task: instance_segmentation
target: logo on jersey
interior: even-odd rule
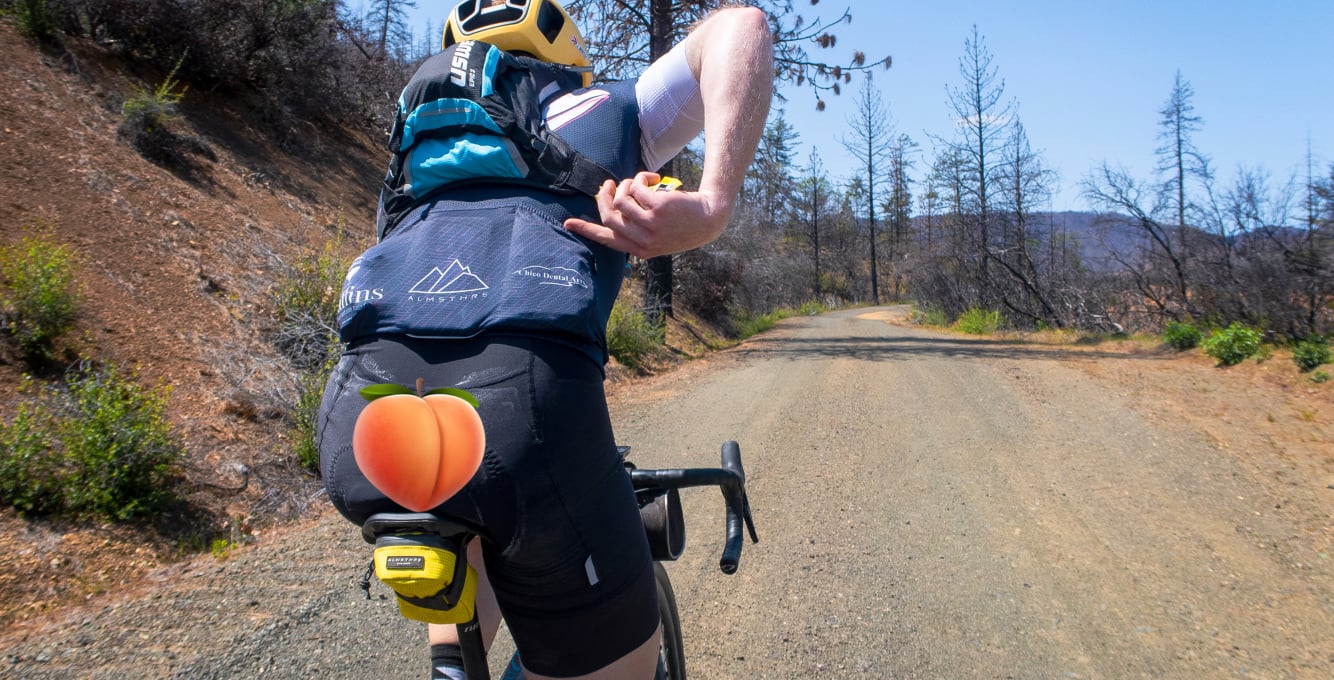
[[[581,92],[563,95],[549,105],[546,114],[547,126],[552,130],[556,130],[588,114],[610,98],[610,94],[606,90],[592,89]]]
[[[340,297],[339,311],[351,307],[359,306],[383,299],[384,295],[384,288],[360,288],[354,280],[355,275],[362,269],[363,258],[358,257],[352,263],[345,277],[343,288]]]
[[[455,259],[443,271],[438,267],[434,267],[411,288],[408,292],[426,295],[455,295],[478,292],[488,290],[489,286],[479,277],[471,272],[470,268],[462,264],[459,260]]]
[[[561,267],[547,267],[535,265],[529,265],[514,272],[515,276],[525,277],[534,280],[540,285],[554,285],[558,286],[588,288],[590,284],[577,270]]]
[[[465,41],[458,44],[451,59],[450,78],[453,83],[461,87],[465,87],[475,83],[476,77],[475,71],[469,68],[469,60],[472,50],[477,43],[473,41]]]

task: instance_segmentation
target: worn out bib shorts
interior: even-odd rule
[[[481,468],[467,486],[432,512],[472,527],[481,538],[486,567],[504,618],[528,669],[544,675],[565,676],[591,673],[642,645],[657,629],[659,617],[650,553],[630,482],[616,451],[602,385],[602,370],[583,352],[555,342],[520,336],[497,336],[445,342],[390,336],[355,343],[343,354],[328,383],[317,423],[322,473],[331,501],[342,514],[357,525],[376,512],[405,512],[371,486],[356,465],[350,443],[356,418],[366,403],[357,390],[376,382],[413,385],[420,376],[427,388],[458,387],[476,395],[488,443]]]

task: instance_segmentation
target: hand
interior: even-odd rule
[[[619,251],[647,259],[656,256],[683,252],[709,243],[720,235],[730,219],[731,205],[724,198],[708,192],[654,191],[652,187],[662,180],[659,174],[644,172],[617,184],[609,180],[601,187],[597,199],[602,225],[576,218],[567,219],[564,225],[569,231]]]

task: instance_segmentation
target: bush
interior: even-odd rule
[[[938,308],[932,307],[928,307],[924,309],[914,308],[913,319],[916,323],[930,327],[946,328],[950,325],[948,314],[944,311]]]
[[[733,253],[715,248],[706,247],[693,250],[676,256],[673,275],[675,283],[673,295],[676,303],[693,311],[703,320],[716,324],[726,323],[727,312],[736,296],[737,288],[741,285],[744,268],[740,259]]]
[[[316,419],[328,377],[335,366],[342,349],[337,330],[337,314],[342,282],[349,263],[342,255],[342,228],[321,250],[304,253],[282,275],[275,290],[273,316],[278,326],[273,336],[274,343],[292,362],[298,373],[296,402],[292,410],[293,453],[302,467],[312,471],[318,470],[318,449],[316,437]]]
[[[16,19],[16,25],[19,31],[24,34],[40,40],[45,40],[53,36],[57,29],[56,23],[52,15],[48,0],[16,0],[12,5],[12,11]]]
[[[758,314],[743,310],[735,312],[732,322],[734,336],[740,339],[745,339],[771,329],[777,322],[790,315],[790,311],[778,310],[763,314]]]
[[[413,72],[406,63],[361,51],[371,40],[364,28],[337,16],[342,3],[319,0],[157,0],[59,0],[62,30],[94,38],[165,71],[170,70],[182,54],[207,55],[187,62],[177,75],[197,88],[228,95],[257,106],[268,126],[284,142],[299,143],[324,121],[371,124],[392,110],[392,95]]]
[[[1234,322],[1225,329],[1215,331],[1203,343],[1203,350],[1210,356],[1217,360],[1219,366],[1230,366],[1235,365],[1254,355],[1260,350],[1262,335],[1259,330]]]
[[[121,520],[145,515],[162,507],[174,497],[167,488],[168,478],[183,452],[165,416],[166,404],[170,396],[170,386],[162,386],[157,393],[146,392],[114,365],[97,370],[82,369],[69,382],[70,415],[63,423],[61,438],[75,473],[65,489],[68,504],[73,510]]]
[[[957,319],[954,325],[956,329],[965,333],[976,335],[987,335],[995,333],[1004,323],[1004,318],[999,311],[970,308]]]
[[[57,514],[62,507],[62,497],[60,492],[61,468],[57,438],[58,422],[44,402],[25,399],[17,404],[10,423],[0,423],[0,502],[13,507],[23,514]],[[31,396],[35,391],[31,378],[25,377],[19,394]]]
[[[146,158],[155,162],[176,166],[184,165],[184,150],[194,150],[194,146],[171,130],[169,124],[178,117],[177,106],[188,88],[177,89],[179,82],[175,76],[186,58],[182,55],[172,70],[159,85],[151,90],[137,84],[130,85],[134,93],[122,104],[122,118],[118,131],[137,150]]]
[[[1173,322],[1168,323],[1164,332],[1164,342],[1178,351],[1186,351],[1198,347],[1203,337],[1203,333],[1197,326],[1188,322]]]
[[[609,352],[621,363],[631,368],[638,369],[642,368],[647,360],[660,352],[665,340],[665,327],[656,327],[650,323],[643,311],[625,297],[620,297],[615,301],[607,326],[607,343]]]
[[[298,398],[293,419],[293,452],[299,464],[308,471],[319,472],[319,455],[317,433],[317,419],[327,381],[339,360],[342,345],[336,335],[329,338],[329,344],[323,364],[302,371],[299,377],[298,390]]]
[[[330,339],[338,337],[337,315],[343,279],[351,263],[342,254],[342,231],[340,227],[335,237],[325,244],[321,251],[309,251],[298,256],[293,264],[285,268],[276,284],[272,314],[277,324],[273,339],[277,347],[289,357],[302,370],[322,367],[331,352],[336,354],[340,348],[330,344]]]
[[[34,232],[14,246],[0,248],[0,274],[4,279],[4,287],[0,291],[0,308],[3,312],[5,329],[16,337],[20,350],[29,357],[48,359],[53,357],[53,341],[72,327],[80,297],[73,280],[74,255],[68,247],[51,239],[49,226],[40,223],[29,228]]]
[[[98,517],[115,520],[126,520],[151,514],[173,500],[170,479],[183,451],[164,415],[171,388],[163,386],[156,392],[147,392],[134,381],[135,376],[111,365],[95,368],[85,363],[68,375],[63,389],[51,386],[37,390],[27,383],[28,399],[20,403],[11,422],[0,427],[0,499],[24,513]]]
[[[1301,372],[1309,372],[1324,364],[1330,363],[1334,360],[1329,343],[1323,338],[1316,337],[1297,343],[1293,349],[1293,358]]]
[[[811,316],[818,315],[828,310],[825,305],[818,301],[809,301],[802,304],[799,309],[799,314],[805,316]]]

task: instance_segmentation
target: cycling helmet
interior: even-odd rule
[[[560,5],[552,0],[465,0],[456,5],[450,13],[443,32],[442,49],[446,49],[456,43],[468,40],[482,41],[509,52],[521,52],[545,62],[569,66],[582,73],[585,87],[591,84],[592,70],[582,37],[577,27]]]

